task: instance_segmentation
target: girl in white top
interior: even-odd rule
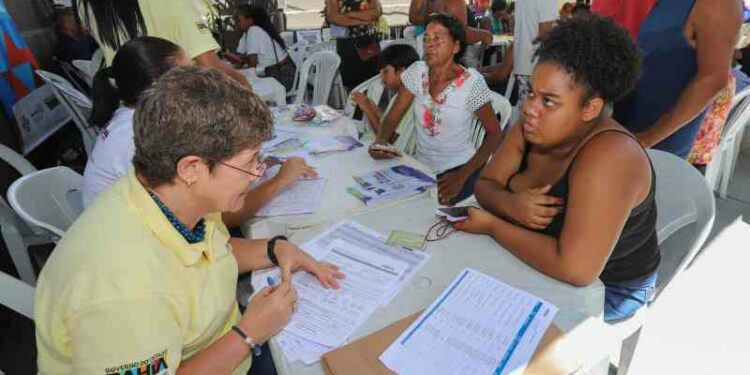
[[[281,70],[294,72],[294,64],[288,56],[285,43],[272,23],[268,14],[263,8],[247,4],[242,4],[237,7],[234,20],[238,29],[244,31],[237,48],[237,53],[241,55],[241,63],[251,68],[256,68],[256,71],[275,78],[290,91],[293,81],[293,75],[288,83],[285,75],[279,74]]]
[[[501,137],[500,125],[491,106],[490,92],[481,74],[473,69],[468,69],[458,64],[466,45],[464,27],[456,17],[450,14],[436,14],[429,17],[424,40],[424,61],[414,62],[401,76],[402,85],[392,109],[381,124],[381,128],[374,144],[386,144],[404,112],[408,110],[413,102],[417,126],[416,158],[431,167],[438,177],[439,197],[440,204],[454,204],[472,195],[480,171],[499,144]],[[479,148],[475,149],[473,138],[475,131],[473,121],[478,118],[486,133]],[[370,154],[377,159],[389,158],[394,155],[379,148],[370,148]]]
[[[95,77],[93,91],[94,103],[90,121],[102,130],[89,158],[84,174],[83,199],[85,208],[93,203],[96,197],[129,171],[135,151],[133,136],[133,124],[134,108],[141,93],[151,86],[153,82],[173,67],[179,65],[190,65],[190,61],[180,47],[166,40],[153,37],[138,37],[128,42],[119,49],[111,66],[100,71]],[[233,227],[245,222],[261,208],[300,177],[314,177],[318,174],[301,159],[293,158],[283,164],[278,174],[253,190],[253,194],[247,194],[245,203],[239,211],[223,213],[223,220],[227,226]],[[115,87],[110,81],[114,79]]]
[[[153,81],[176,65],[185,65],[191,62],[179,46],[164,39],[152,37],[137,37],[123,45],[116,54],[110,67],[100,70],[94,78],[93,91],[94,102],[90,122],[101,129],[99,137],[90,155],[84,173],[83,198],[84,206],[88,206],[99,194],[128,172],[134,152],[133,131],[133,109],[141,92],[150,86]],[[115,87],[110,81],[114,79]]]

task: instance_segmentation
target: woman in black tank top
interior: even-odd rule
[[[630,133],[612,119],[605,108],[631,90],[638,76],[639,56],[626,30],[603,18],[592,16],[563,21],[548,33],[535,54],[539,59],[530,82],[530,93],[523,104],[521,118],[510,131],[476,185],[476,197],[484,209],[470,209],[470,219],[457,225],[458,229],[473,233],[490,234],[499,243],[529,265],[554,278],[578,286],[585,286],[599,278],[605,283],[605,320],[611,321],[628,317],[650,300],[656,281],[656,271],[660,258],[656,234],[655,176],[647,155]]]

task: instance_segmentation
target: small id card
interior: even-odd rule
[[[396,230],[393,230],[390,235],[386,242],[388,244],[394,246],[398,246],[405,247],[410,249],[419,250],[424,250],[426,246],[425,236],[420,234]]]

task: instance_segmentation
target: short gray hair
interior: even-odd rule
[[[185,66],[172,69],[157,80],[152,87],[143,92],[135,111],[134,126],[135,153],[133,161],[136,172],[144,178],[149,186],[153,187],[172,182],[176,176],[176,165],[181,158],[192,155],[204,158],[212,170],[216,162],[227,159],[248,148],[256,147],[272,135],[273,121],[267,105],[255,94],[219,71],[195,66]]]

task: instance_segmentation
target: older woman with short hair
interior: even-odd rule
[[[290,281],[292,272],[301,268],[316,275],[324,286],[338,287],[336,279],[343,276],[335,266],[318,262],[284,239],[254,240],[231,238],[219,214],[241,206],[252,182],[263,174],[265,167],[258,157],[261,143],[271,136],[272,120],[267,107],[256,95],[217,71],[196,67],[181,67],[168,72],[144,93],[137,106],[134,121],[135,143],[134,169],[103,194],[74,223],[57,246],[39,277],[35,311],[39,372],[60,374],[95,373],[246,374],[251,364],[251,351],[277,333],[288,321],[298,299]],[[280,285],[259,291],[241,316],[234,296],[238,273],[270,267],[279,265],[283,274]]]
[[[401,74],[402,85],[392,108],[381,124],[374,146],[387,144],[402,116],[411,106],[413,101],[417,122],[417,143],[415,157],[433,169],[439,180],[439,200],[441,204],[453,204],[466,198],[473,194],[475,183],[483,166],[498,146],[501,138],[500,125],[491,104],[490,92],[482,75],[474,69],[462,67],[458,62],[466,49],[465,27],[454,15],[441,13],[431,15],[428,20],[424,40],[424,61],[417,61]],[[474,148],[474,122],[478,118],[486,133],[478,150]],[[393,158],[393,153],[382,151],[383,147],[371,147],[370,154],[377,159]]]

